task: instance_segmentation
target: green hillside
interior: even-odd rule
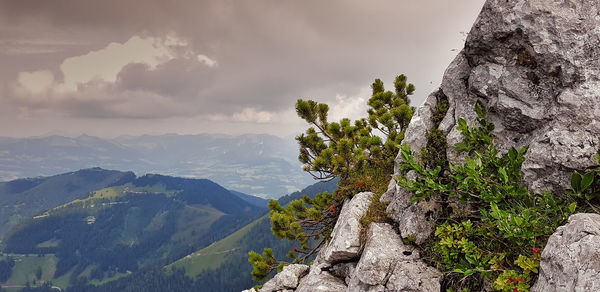
[[[87,197],[91,191],[126,183],[135,179],[135,175],[131,172],[124,172],[100,169],[101,168],[91,168],[48,177],[22,179],[6,182],[0,182],[0,238],[13,227],[33,216],[45,210],[51,209],[79,198]]]
[[[266,247],[271,247],[276,255],[285,258],[286,253],[294,247],[295,243],[290,241],[276,238],[270,231],[270,215],[266,214],[225,238],[210,245],[171,264],[167,268],[179,268],[184,269],[187,275],[193,277],[198,281],[208,286],[221,286],[226,292],[230,287],[232,291],[245,287],[250,287],[254,285],[250,273],[252,267],[248,261],[248,252],[252,250],[261,252]],[[302,190],[280,198],[280,203],[285,204],[292,200],[298,199],[305,195],[314,197],[319,193],[327,191],[332,193],[337,187],[337,180],[327,182],[321,182],[310,186]]]
[[[208,245],[247,224],[264,212],[264,208],[256,207],[209,180],[186,179],[157,175],[147,175],[120,185],[100,189],[89,193],[87,197],[82,197],[53,208],[26,220],[7,233],[4,242],[4,252],[14,254],[20,259],[15,263],[10,280],[3,284],[17,285],[40,280],[51,281],[63,287],[77,283],[93,283],[97,285],[133,272],[155,266],[161,266]],[[40,277],[32,277],[38,269],[43,269]],[[38,255],[29,257],[19,255]]]
[[[268,215],[264,215],[224,238],[204,248],[198,250],[161,269],[153,268],[137,272],[100,286],[88,285],[76,285],[69,287],[68,292],[100,292],[119,291],[142,292],[175,291],[239,291],[255,285],[250,274],[252,268],[248,260],[248,251],[253,250],[261,250],[266,247],[272,247],[275,253],[282,257],[294,246],[293,242],[278,239],[270,232],[270,223]],[[301,191],[283,197],[279,200],[281,204],[285,204],[292,200],[300,198],[305,194],[313,197],[318,193],[335,190],[337,186],[337,180],[327,182],[321,182],[308,187]]]
[[[252,237],[251,231],[255,230],[255,227],[264,225],[263,222],[269,222],[269,218],[268,214],[266,214],[223,239],[210,245],[179,260],[174,263],[167,266],[167,268],[175,267],[176,268],[182,268],[186,271],[186,275],[194,277],[206,270],[213,270],[221,267],[227,259],[235,255],[241,248],[241,243],[246,240]]]

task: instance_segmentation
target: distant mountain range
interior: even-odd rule
[[[189,135],[168,134],[164,135],[125,136],[112,139],[106,139],[84,135],[74,138],[55,136],[28,138],[0,138],[0,182],[27,177],[46,176],[84,168],[99,167],[110,169],[132,171],[139,175],[150,173],[157,173],[174,176],[209,179],[229,189],[252,195],[268,198],[275,198],[279,195],[292,192],[315,182],[310,176],[303,172],[297,159],[298,147],[293,139],[286,140],[270,135],[250,135],[232,136],[211,134]]]

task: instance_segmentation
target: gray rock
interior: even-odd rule
[[[372,223],[367,234],[367,239],[363,253],[357,265],[352,278],[358,279],[360,283],[372,286],[380,285],[384,285],[387,281],[393,270],[396,262],[417,259],[419,256],[419,252],[411,247],[404,245],[401,238],[389,224],[381,223]]]
[[[360,219],[367,211],[371,203],[373,194],[370,192],[363,192],[355,195],[351,200],[344,203],[337,222],[332,233],[332,238],[328,245],[325,247],[323,252],[319,254],[321,260],[331,265],[340,262],[358,258],[361,251],[360,235],[360,231],[362,227],[360,223]]]
[[[333,266],[330,270],[331,274],[339,278],[344,279],[345,283],[348,284],[350,279],[350,276],[353,275],[355,269],[357,264],[357,262],[348,262],[346,263],[341,263]]]
[[[386,210],[392,219],[399,223],[399,228],[403,237],[414,237],[419,244],[425,241],[431,233],[435,224],[435,220],[434,216],[439,206],[432,202],[420,202],[416,204],[408,204],[413,194],[396,185],[395,179],[391,179],[388,189],[382,196],[380,200],[390,202]],[[437,100],[435,92],[429,96],[422,107],[417,110],[406,131],[403,143],[409,144],[418,161],[420,158],[420,149],[426,147],[427,143],[425,132],[432,129],[434,125],[431,119],[433,112],[437,105]],[[398,164],[403,161],[399,152],[395,160],[395,174],[400,175],[398,168]],[[410,172],[406,175],[408,179],[415,179],[416,175]]]
[[[547,244],[542,253],[539,276],[538,280],[532,289],[534,291],[600,291],[600,249],[600,214],[585,214],[581,213],[570,216],[566,225],[559,227],[549,239]]]
[[[275,275],[272,279],[265,283],[259,291],[262,292],[266,292],[279,291],[287,289],[295,289],[298,285],[299,279],[306,275],[309,271],[309,266],[301,264],[294,264],[285,266],[281,272]]]
[[[481,100],[490,111],[489,118],[496,126],[496,142],[500,149],[506,150],[511,146],[530,145],[523,168],[526,185],[535,190],[549,190],[561,193],[568,184],[568,179],[573,169],[583,169],[593,164],[592,157],[600,144],[600,83],[598,76],[600,72],[600,20],[597,16],[600,11],[600,1],[570,0],[560,1],[528,0],[513,1],[487,0],[467,39],[464,49],[451,66],[457,70],[447,70],[441,86],[449,98],[451,107],[454,111],[454,124],[447,140],[454,142],[461,138],[456,128],[456,121],[460,116],[472,120],[473,101]],[[459,156],[449,153],[450,161],[458,161]]]
[[[419,244],[423,243],[431,234],[435,225],[435,216],[439,207],[439,205],[432,201],[428,202],[422,201],[413,204],[409,204],[410,200],[414,194],[400,187],[395,187],[394,197],[388,206],[386,210],[390,217],[394,220],[399,223],[399,230],[403,238],[415,238],[415,243]]]
[[[410,123],[405,132],[403,143],[406,143],[410,145],[413,152],[417,152],[427,145],[427,141],[425,131],[432,129],[434,125],[431,119],[434,111],[437,105],[437,99],[434,92],[428,96],[423,105],[416,110],[412,118]],[[396,167],[395,172],[398,173],[397,166],[398,162],[402,162],[401,157],[399,152],[395,159],[396,163]]]
[[[512,146],[518,147],[530,145],[523,164],[524,182],[529,188],[536,191],[546,190],[559,194],[569,187],[569,177],[574,169],[581,170],[594,165],[593,155],[600,146],[600,51],[600,2],[581,0],[549,1],[545,0],[487,0],[468,36],[464,48],[447,68],[440,87],[449,100],[449,110],[438,128],[445,133],[449,147],[447,155],[449,161],[456,164],[464,162],[464,154],[454,152],[453,146],[462,140],[462,135],[457,129],[457,120],[462,118],[472,123],[477,119],[473,109],[477,101],[482,102],[488,112],[488,119],[495,124],[496,146],[502,151],[506,151]],[[391,185],[382,199],[391,202],[387,211],[399,225],[403,237],[415,236],[419,244],[431,234],[433,223],[427,221],[425,214],[435,215],[436,206],[408,205],[411,194]],[[416,112],[406,132],[404,141],[416,152],[426,145],[425,132],[433,127],[430,118],[437,101],[433,93]],[[394,172],[399,175],[397,164]]]
[[[244,290],[241,292],[258,292],[253,288],[249,288],[251,289]]]
[[[339,292],[346,291],[347,287],[343,280],[334,276],[328,272],[322,269],[322,265],[320,266],[316,266],[313,264],[308,275],[303,278],[302,279],[296,290],[298,292]]]
[[[385,286],[380,284],[374,285],[370,285],[363,283],[357,278],[351,278],[349,282],[347,291],[358,292],[381,292],[386,291]]]
[[[441,291],[440,283],[442,275],[437,269],[428,266],[419,260],[412,260],[410,261],[401,261],[397,263],[386,285],[387,291]]]

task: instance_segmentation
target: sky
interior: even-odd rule
[[[445,69],[463,46],[464,41],[483,4],[484,0],[422,0],[332,1],[242,0],[181,1],[147,0],[58,0],[48,1],[26,0],[0,0],[0,136],[21,137],[57,134],[71,136],[85,134],[103,137],[131,135],[173,133],[184,134],[213,133],[235,134],[250,133],[267,133],[282,136],[297,135],[308,126],[295,115],[294,104],[299,97],[330,104],[330,121],[345,117],[364,117],[372,81],[380,77],[390,90],[396,75],[405,74],[416,87],[411,103],[417,107],[439,85]]]

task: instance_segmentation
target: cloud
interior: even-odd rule
[[[125,65],[132,63],[139,63],[146,64],[152,68],[157,65],[173,58],[173,56],[162,40],[151,37],[147,38],[142,38],[138,36],[134,36],[126,42],[122,44],[118,43],[111,43],[103,49],[97,51],[93,51],[81,56],[77,56],[65,59],[61,65],[60,68],[64,76],[64,85],[67,90],[76,90],[79,84],[84,84],[93,80],[100,80],[108,82],[115,82],[117,75]]]
[[[172,1],[148,0],[141,4],[135,0],[75,1],[0,1],[0,87],[11,89],[3,91],[0,99],[4,108],[27,108],[31,116],[42,109],[59,117],[111,120],[144,119],[148,127],[162,129],[165,118],[208,120],[229,125],[218,129],[227,132],[238,131],[241,123],[254,124],[270,131],[276,127],[283,127],[284,113],[292,113],[296,98],[309,98],[330,104],[333,116],[365,115],[359,104],[368,98],[368,85],[376,78],[382,78],[388,87],[396,74],[405,73],[417,87],[412,103],[417,106],[439,83],[444,70],[462,45],[461,31],[468,31],[484,0],[448,1],[378,1],[374,3],[362,1],[240,1],[228,0]],[[39,79],[39,85],[34,85],[31,75]],[[3,54],[2,48],[10,48],[10,53]],[[172,131],[177,132],[177,123],[173,123]],[[14,54],[20,50],[29,54]]]
[[[330,107],[329,120],[333,122],[333,121],[337,121],[343,118],[348,118],[354,120],[361,118],[366,117],[367,105],[367,99],[359,96],[351,97],[341,94],[337,94],[336,97],[335,103],[331,104]]]
[[[52,72],[47,70],[40,70],[32,72],[20,72],[17,77],[17,81],[23,91],[22,94],[35,95],[40,95],[46,92],[50,89],[54,82],[54,76]]]
[[[65,59],[60,66],[60,73],[57,79],[51,70],[40,70],[18,73],[13,88],[13,94],[19,106],[42,107],[50,107],[74,116],[97,118],[153,118],[193,114],[193,108],[181,104],[182,101],[191,100],[197,97],[200,91],[209,84],[217,65],[216,61],[191,49],[186,41],[171,34],[162,37],[146,37],[134,36],[123,43],[111,43],[101,49],[86,54]]]
[[[273,113],[265,111],[258,111],[253,108],[244,108],[241,112],[233,113],[233,121],[248,122],[264,123],[272,121],[273,117]]]
[[[199,61],[204,63],[208,66],[211,67],[215,67],[217,66],[217,62],[215,60],[211,59],[205,55],[200,54],[196,56],[198,60]]]

